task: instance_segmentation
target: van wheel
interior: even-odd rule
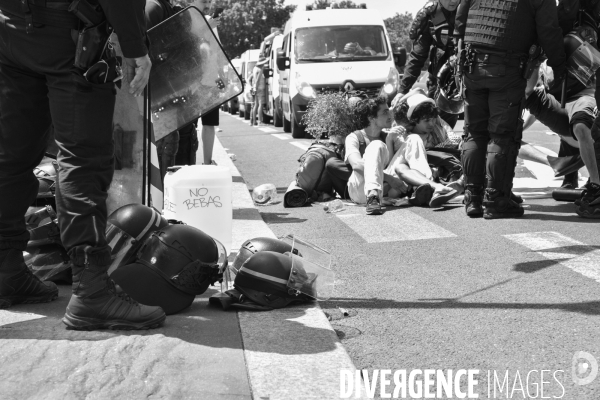
[[[239,111],[237,110],[232,106],[230,105],[229,109],[229,113],[232,115],[236,114]]]
[[[283,116],[281,107],[280,102],[275,102],[273,116],[273,121],[274,127],[279,127],[283,126]]]
[[[294,113],[292,108],[291,117],[292,121],[291,122],[291,129],[292,137],[297,139],[304,138],[305,136],[305,131],[304,127],[299,124],[296,120]]]
[[[238,109],[238,114],[240,118],[244,118],[245,116],[244,109],[241,105],[241,103]]]
[[[288,133],[291,132],[291,124],[283,115],[283,128],[284,132]]]
[[[249,104],[245,104],[244,118],[245,120],[249,120],[250,119],[251,111],[251,105]]]

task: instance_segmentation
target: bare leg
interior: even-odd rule
[[[203,159],[204,164],[209,165],[211,164],[212,160],[213,149],[215,136],[215,126],[202,126],[202,133],[201,133],[203,148]]]
[[[428,179],[421,173],[415,170],[411,169],[405,164],[397,164],[395,170],[399,177],[406,183],[416,187],[426,184],[428,184],[433,187],[437,191],[444,192],[448,192],[454,189],[452,189]]]
[[[254,101],[251,110],[251,115],[250,117],[251,125],[256,125],[257,123],[256,119],[257,111],[258,106],[257,101]]]
[[[580,153],[586,167],[590,175],[590,179],[592,183],[600,184],[600,179],[594,147],[594,141],[591,135],[591,130],[583,124],[579,123],[574,125],[573,131],[580,144]]]
[[[519,151],[518,157],[522,159],[531,161],[550,166],[550,165],[547,159],[548,154],[546,154],[526,142],[521,141],[521,147]]]
[[[262,124],[263,122],[263,109],[264,107],[263,102],[261,99],[259,102],[257,113],[258,111],[257,118],[257,124]]]

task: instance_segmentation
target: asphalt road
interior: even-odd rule
[[[228,152],[236,156],[235,162],[249,189],[264,183],[274,183],[279,193],[277,202],[259,208],[262,217],[277,235],[292,233],[330,251],[336,278],[336,297],[321,303],[357,368],[370,370],[406,370],[407,374],[416,369],[454,370],[461,369],[478,369],[478,398],[559,398],[571,400],[596,400],[600,398],[600,376],[587,385],[575,385],[576,380],[593,374],[594,361],[578,362],[573,376],[572,361],[576,352],[584,351],[600,359],[600,222],[576,217],[573,204],[556,202],[551,197],[552,187],[560,186],[561,180],[553,178],[550,168],[520,161],[514,190],[524,196],[526,212],[524,218],[492,221],[466,218],[460,198],[441,209],[407,207],[388,208],[383,216],[366,216],[363,208],[349,205],[339,214],[327,214],[321,204],[292,209],[282,207],[283,194],[297,172],[298,160],[310,143],[308,139],[297,140],[275,127],[254,128],[238,118],[222,112],[219,139]],[[525,135],[525,140],[553,151],[558,150],[558,138],[548,133],[543,125],[536,123]]]

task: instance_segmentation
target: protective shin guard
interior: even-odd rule
[[[475,139],[468,136],[462,146],[461,153],[461,161],[466,184],[481,186],[485,185],[485,175],[484,173],[486,164],[487,140],[486,138],[481,138]]]
[[[510,138],[495,138],[490,140],[487,149],[487,164],[486,168],[488,181],[487,187],[499,191],[504,196],[508,198],[511,194],[513,180],[517,163],[517,159],[519,148],[519,144]]]

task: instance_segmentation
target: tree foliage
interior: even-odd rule
[[[393,17],[388,18],[384,21],[393,47],[395,49],[399,47],[405,47],[408,53],[412,50],[412,42],[409,37],[409,32],[413,19],[412,13],[406,12],[403,14],[396,13]]]
[[[327,0],[315,0],[313,4],[313,9],[324,9],[331,6],[332,3],[337,3],[338,7],[341,9],[346,9],[359,8],[359,4],[357,4],[350,0],[338,1],[334,1],[334,2]]]
[[[218,29],[221,42],[225,51],[231,59],[237,57],[250,48],[258,49],[263,39],[270,34],[272,27],[283,28],[290,15],[295,9],[296,5],[284,5],[284,0],[231,0],[221,16],[221,23]]]
[[[339,92],[328,92],[326,93],[319,93],[315,99],[308,104],[307,110],[302,119],[302,123],[305,124],[307,132],[317,139],[327,135],[330,137],[335,136],[345,137],[354,131],[363,128],[360,119],[348,102],[348,100],[344,94]]]

